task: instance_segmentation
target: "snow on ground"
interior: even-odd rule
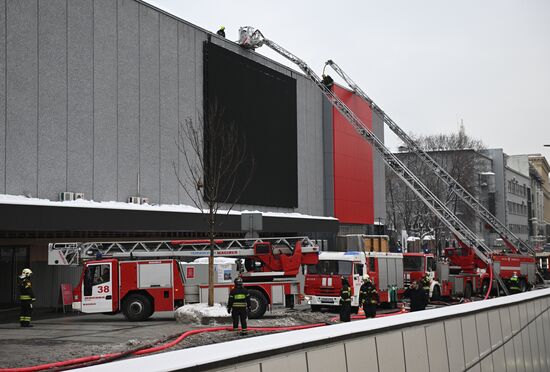
[[[186,324],[191,323],[201,324],[202,318],[207,317],[217,317],[215,318],[224,317],[229,317],[226,307],[218,303],[215,303],[214,306],[210,307],[205,303],[198,303],[194,304],[188,304],[181,307],[177,309],[175,313],[175,317],[178,322]]]
[[[91,200],[80,199],[72,201],[53,201],[46,199],[42,199],[18,195],[14,195],[0,194],[0,204],[23,205],[48,206],[53,207],[69,207],[92,208],[115,209],[152,211],[196,213],[202,213],[199,209],[193,206],[181,204],[155,204],[151,205],[147,204],[136,204],[112,201],[106,201],[98,202]],[[317,216],[307,215],[299,213],[289,212],[264,212],[243,210],[243,211],[232,210],[228,214],[235,215],[240,215],[243,213],[262,213],[263,216],[268,217],[302,218],[315,219],[334,220],[334,217]],[[219,209],[218,214],[227,214],[229,211]]]

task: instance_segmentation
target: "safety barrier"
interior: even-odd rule
[[[510,296],[383,318],[363,320],[317,328],[275,334],[154,355],[96,366],[95,371],[137,370],[158,371],[244,371],[248,372],[291,371],[309,371],[313,372],[334,371],[459,371],[469,370],[520,371],[550,371],[550,288]]]

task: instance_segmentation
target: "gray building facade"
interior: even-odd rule
[[[185,162],[175,143],[179,125],[188,117],[199,122],[204,106],[204,43],[209,42],[296,80],[297,206],[287,207],[237,204],[233,209],[283,213],[301,213],[303,217],[264,217],[265,234],[288,232],[310,234],[313,238],[326,239],[338,234],[338,219],[315,218],[333,216],[330,173],[328,165],[331,142],[327,139],[326,102],[318,88],[305,75],[138,0],[0,0],[0,194],[17,195],[57,201],[61,192],[83,193],[86,200],[126,202],[130,196],[147,197],[150,204],[193,204],[178,183],[177,172],[183,172]],[[0,202],[0,250],[7,266],[1,268],[0,305],[15,298],[15,275],[24,266],[40,267],[38,281],[51,277],[68,278],[45,265],[47,243],[52,241],[157,238],[198,234],[205,231],[204,222],[194,213],[143,212],[86,208],[65,208],[59,205],[41,206],[23,206]],[[385,222],[384,166],[379,156],[374,154],[375,221]],[[226,216],[224,226],[232,236],[240,234],[239,216]],[[383,138],[383,123],[379,118],[373,121],[374,132]],[[50,305],[57,301],[56,294],[41,300],[41,305]]]

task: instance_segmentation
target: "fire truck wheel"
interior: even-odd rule
[[[464,291],[464,298],[466,299],[470,299],[472,297],[473,291],[472,285],[469,281],[468,283],[466,283]]]
[[[249,291],[251,304],[251,308],[248,317],[251,319],[255,319],[260,318],[265,314],[267,307],[267,300],[263,294],[257,290],[251,289]]]
[[[437,285],[435,285],[432,291],[432,293],[431,300],[435,301],[439,301],[441,298],[441,291],[439,286]]]
[[[145,296],[141,294],[132,294],[126,298],[123,302],[122,309],[124,315],[128,320],[133,321],[139,321],[147,319],[152,313],[152,308],[150,300]]]

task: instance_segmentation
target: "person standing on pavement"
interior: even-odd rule
[[[428,294],[422,287],[419,283],[415,281],[411,284],[409,288],[405,291],[404,296],[410,298],[410,312],[425,310],[426,306],[428,302]]]
[[[511,277],[510,277],[509,281],[509,285],[510,293],[513,294],[519,293],[521,292],[521,288],[519,284],[519,279],[516,272],[515,271]]]
[[[234,280],[235,287],[230,291],[227,308],[228,313],[232,314],[233,326],[233,331],[238,331],[239,319],[240,319],[242,330],[241,335],[247,334],[247,316],[251,306],[250,295],[247,289],[243,287],[243,283],[242,278],[238,277]]]
[[[32,306],[32,302],[34,302],[35,298],[32,287],[32,283],[30,278],[32,274],[31,270],[27,268],[22,270],[22,273],[19,277],[20,299],[21,306],[20,311],[20,327],[32,327],[31,322]]]
[[[363,278],[363,283],[361,287],[360,286],[359,303],[363,306],[363,310],[366,318],[376,318],[376,309],[378,301],[378,294],[376,288],[374,284],[368,275]]]
[[[351,313],[351,288],[347,279],[342,276],[341,279],[342,284],[342,288],[340,294],[340,321],[345,322],[349,322]]]

